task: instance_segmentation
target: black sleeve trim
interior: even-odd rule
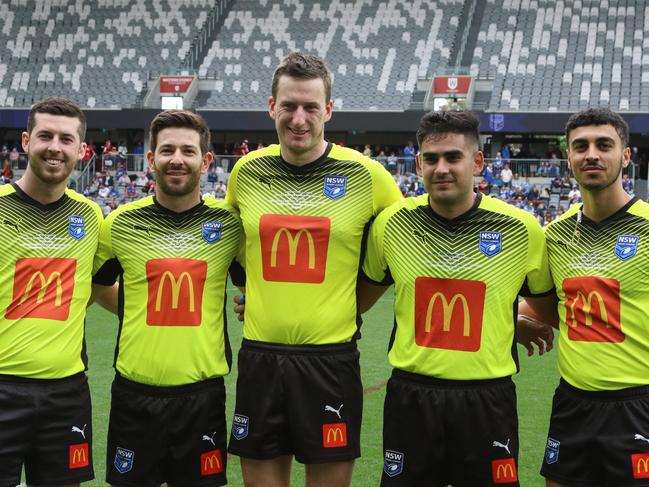
[[[526,297],[543,297],[548,296],[555,293],[555,289],[554,287],[547,291],[548,292],[540,293],[536,294],[531,292],[528,286],[527,282],[527,278],[526,278],[518,294],[521,296]]]
[[[233,284],[238,287],[245,287],[246,283],[246,276],[245,271],[239,262],[235,258],[232,262],[229,268],[229,273]]]
[[[378,286],[389,286],[395,283],[388,268],[385,277],[382,281],[376,281],[367,276],[361,268],[359,272],[359,277],[370,284]]]
[[[94,275],[92,279],[93,284],[96,284],[108,286],[112,286],[116,282],[118,277],[122,272],[122,268],[117,258],[113,258],[106,261],[101,267]]]

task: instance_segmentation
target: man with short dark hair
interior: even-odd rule
[[[81,482],[93,479],[91,405],[86,375],[87,361],[84,343],[84,323],[88,301],[91,297],[91,272],[102,216],[99,206],[67,188],[69,177],[76,164],[85,152],[86,119],[80,108],[68,99],[49,97],[35,104],[30,111],[26,131],[22,133],[22,146],[28,157],[28,166],[20,180],[0,188],[0,237],[4,245],[4,257],[0,265],[0,365],[0,485],[18,485],[24,467],[28,484],[77,486]]]
[[[417,169],[429,193],[395,203],[379,215],[370,229],[363,269],[370,288],[361,294],[360,311],[368,309],[390,284],[395,283],[395,324],[388,355],[394,371],[387,385],[383,433],[384,453],[383,486],[432,487],[459,486],[518,485],[518,428],[515,387],[510,377],[519,370],[516,338],[532,352],[532,341],[544,352],[544,340],[551,346],[551,331],[541,327],[541,337],[534,336],[534,330],[517,330],[515,318],[519,295],[531,296],[530,304],[542,306],[553,294],[542,230],[532,215],[527,214],[500,200],[474,192],[474,176],[479,175],[485,161],[480,147],[477,116],[468,112],[431,112],[422,118],[417,133],[418,146]]]
[[[541,472],[549,487],[594,486],[649,486],[649,342],[646,335],[649,315],[649,205],[626,193],[621,183],[622,171],[630,163],[629,128],[622,117],[606,108],[591,108],[570,116],[566,129],[568,162],[580,188],[583,203],[574,205],[556,220],[548,225],[545,232],[551,271],[558,299],[560,342],[558,362],[561,380],[554,397],[545,456]],[[554,325],[556,320],[543,319]]]
[[[212,160],[209,129],[201,116],[189,111],[171,110],[157,114],[150,127],[150,149],[147,155],[150,170],[156,174],[157,194],[121,206],[109,215],[102,226],[93,279],[97,284],[112,285],[119,278],[119,333],[115,358],[116,375],[113,385],[107,449],[107,482],[116,486],[144,486],[166,483],[176,486],[217,486],[226,484],[226,440],[224,375],[230,372],[231,354],[223,308],[229,268],[236,283],[242,282],[241,268],[233,261],[242,248],[243,232],[238,214],[230,205],[212,198],[201,199],[200,180]]]
[[[236,405],[229,450],[240,456],[245,486],[289,486],[292,457],[306,465],[306,486],[341,487],[350,486],[354,459],[360,455],[360,431],[362,411],[362,389],[356,340],[359,336],[356,299],[356,282],[364,231],[369,222],[379,211],[402,196],[389,173],[378,163],[355,151],[326,142],[323,127],[332,116],[331,77],[323,60],[314,56],[295,53],[288,55],[274,73],[269,108],[280,143],[252,152],[239,160],[228,181],[227,200],[240,210],[246,236],[246,313],[238,372]]]

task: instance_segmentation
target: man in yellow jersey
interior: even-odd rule
[[[552,300],[553,291],[542,230],[533,216],[497,199],[474,191],[474,178],[483,168],[477,117],[469,112],[431,112],[422,118],[416,135],[420,150],[416,163],[428,194],[400,201],[383,211],[371,225],[362,272],[374,286],[374,297],[378,297],[392,282],[395,286],[395,324],[388,357],[394,369],[386,390],[383,437],[384,451],[383,486],[470,487],[501,484],[518,485],[518,428],[515,387],[510,377],[518,371],[515,318],[519,295],[531,296],[530,304],[541,307]],[[372,300],[361,302],[361,311],[368,307]]]
[[[102,213],[96,204],[66,188],[72,170],[85,151],[86,118],[77,105],[63,98],[51,97],[36,103],[29,112],[27,129],[22,135],[22,146],[28,157],[28,167],[20,180],[0,187],[0,238],[3,243],[3,258],[0,264],[0,399],[0,486],[19,485],[23,466],[28,484],[76,486],[81,482],[93,479],[91,405],[85,370],[87,366],[84,342],[84,321],[91,290],[92,261],[96,250]]]
[[[177,486],[217,486],[226,484],[226,441],[224,376],[230,371],[231,353],[223,309],[228,268],[236,274],[235,282],[240,282],[242,273],[234,260],[243,247],[243,233],[238,214],[229,204],[213,198],[201,199],[200,179],[211,163],[210,131],[202,117],[190,111],[170,110],[156,115],[149,130],[150,150],[147,155],[150,170],[157,176],[157,194],[125,205],[111,213],[102,226],[93,281],[99,284],[110,285],[119,277],[119,316],[120,324],[115,363],[116,375],[113,385],[107,449],[107,482],[115,486],[136,487],[157,486],[163,482]]]
[[[649,341],[646,336],[649,319],[649,205],[627,194],[621,184],[621,173],[630,162],[629,129],[622,117],[605,108],[593,108],[572,115],[566,126],[567,150],[571,169],[580,186],[583,203],[572,206],[562,217],[549,225],[545,231],[551,271],[558,298],[560,341],[558,361],[561,381],[555,393],[544,461],[541,472],[550,487],[595,486],[649,486]]]
[[[269,487],[289,486],[292,457],[305,465],[307,486],[350,486],[354,459],[360,455],[360,432],[362,409],[362,395],[356,339],[360,336],[357,321],[356,286],[363,234],[369,222],[381,210],[402,196],[390,174],[378,163],[355,151],[326,142],[323,125],[332,117],[331,78],[323,59],[297,53],[288,55],[275,71],[268,111],[275,123],[279,144],[249,153],[238,161],[230,177],[226,199],[240,211],[246,235],[246,314],[238,370],[237,395],[229,451],[240,456],[245,485]]]

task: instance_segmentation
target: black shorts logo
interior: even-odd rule
[[[235,414],[233,418],[232,431],[232,436],[237,440],[245,439],[248,435],[249,429],[249,418],[243,415]]]

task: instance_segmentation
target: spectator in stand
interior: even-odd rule
[[[100,184],[112,188],[114,185],[114,179],[112,175],[110,174],[109,170],[105,170],[102,176],[101,177]]]
[[[509,161],[511,158],[511,153],[510,148],[508,144],[506,144],[502,147],[501,152],[502,159],[506,162]]]
[[[126,141],[122,140],[119,144],[117,151],[119,157],[122,161],[126,161],[128,153],[128,149],[126,143]]]
[[[491,193],[492,186],[494,182],[494,175],[493,162],[489,161],[485,167],[482,175],[487,185],[486,188],[487,194]]]
[[[119,186],[126,186],[130,185],[132,181],[131,180],[127,172],[125,171],[118,177],[117,184]]]
[[[156,185],[155,180],[151,179],[148,179],[146,184],[143,186],[142,191],[143,194],[154,194],[156,190]]]
[[[391,152],[387,159],[387,168],[389,172],[393,175],[397,173],[398,167],[398,159],[394,152],[395,151]]]
[[[81,160],[86,163],[91,160],[95,153],[93,143],[91,140],[90,143],[86,144],[84,155]]]
[[[494,174],[499,174],[502,170],[504,165],[504,161],[503,161],[501,152],[496,152],[496,156],[493,160]]]
[[[214,189],[214,196],[218,199],[224,199],[226,194],[226,189],[227,191],[226,185],[222,182],[218,182],[215,188]]]
[[[503,187],[507,188],[511,188],[511,183],[513,178],[513,174],[510,168],[508,163],[505,163],[503,168],[500,174],[503,183]]]
[[[250,152],[248,144],[248,140],[246,139],[247,140],[243,140],[239,147],[239,154],[240,156],[244,156]]]
[[[14,177],[14,173],[13,173],[11,161],[9,159],[5,159],[3,163],[3,167],[1,176],[2,178],[2,182],[5,183],[10,183]]]
[[[370,145],[371,144],[365,144],[363,152],[364,155],[368,157],[372,157],[372,151]]]
[[[570,205],[581,202],[581,195],[579,187],[576,183],[572,188],[568,194],[568,198]]]
[[[102,185],[101,185],[97,193],[97,195],[101,198],[107,198],[110,196],[111,190],[108,186]]]
[[[543,221],[542,226],[545,227],[554,220],[555,217],[554,214],[548,211],[547,213],[546,211]]]
[[[513,179],[512,179],[511,183],[512,187],[521,188],[523,184],[523,182],[521,178],[519,173],[514,173]]]
[[[412,141],[408,141],[407,145],[403,150],[403,164],[399,164],[399,174],[403,174],[404,170],[407,173],[413,173],[415,165],[415,159],[417,152],[414,146]]]
[[[136,187],[141,188],[145,186],[148,180],[147,179],[144,173],[139,173],[137,178],[135,181],[135,183]]]
[[[137,197],[138,191],[134,181],[130,181],[128,185],[127,184],[125,193],[127,198],[131,200],[135,199]]]
[[[622,186],[626,193],[627,193],[632,196],[635,196],[634,191],[634,187],[633,180],[630,179],[628,174],[624,174],[622,180]],[[638,147],[634,147],[635,150]]]
[[[17,165],[20,155],[19,150],[15,147],[14,146],[9,154],[9,158],[12,165],[12,166]]]
[[[207,181],[210,186],[211,184],[211,188],[214,189],[218,180],[217,173],[217,168],[216,166],[212,166],[209,171],[207,175]]]
[[[497,196],[499,196],[501,188],[503,187],[503,182],[500,173],[495,173],[494,180],[492,186],[492,193],[496,195]]]
[[[531,189],[532,185],[529,177],[526,177],[522,187],[525,198],[528,195]]]
[[[539,195],[540,195],[539,191],[536,185],[534,184],[533,183],[527,195],[527,197],[528,201],[533,202],[539,199]]]
[[[375,159],[379,162],[385,167],[387,167],[387,159],[388,159],[383,150],[379,150],[378,154]]]

